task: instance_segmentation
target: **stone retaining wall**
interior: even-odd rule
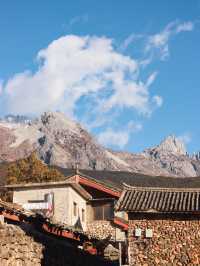
[[[110,262],[89,254],[75,247],[65,240],[58,240],[58,239],[39,232],[30,226],[28,225],[21,225],[21,229],[18,225],[0,224],[0,266],[67,266],[110,266],[114,265]]]
[[[162,265],[173,266],[200,265],[200,220],[195,217],[177,217],[169,215],[170,216],[147,215],[142,217],[142,215],[131,215],[129,223],[129,261],[130,265],[138,266],[141,265],[145,266]],[[153,237],[149,239],[145,237],[145,230],[148,228],[153,230]],[[135,237],[135,231],[136,227],[142,229],[142,237]]]
[[[21,229],[13,225],[8,225],[4,224],[6,225],[0,225],[0,265],[3,266],[13,265],[18,266],[30,266],[34,265],[37,266],[41,265],[41,261],[43,257],[43,245],[39,243],[33,241],[33,239],[25,234]]]

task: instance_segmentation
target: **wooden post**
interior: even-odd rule
[[[120,241],[119,244],[119,266],[122,266],[122,246]]]
[[[4,222],[4,216],[2,215],[0,215],[0,224],[2,224],[3,226]]]

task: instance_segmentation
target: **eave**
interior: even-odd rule
[[[116,198],[119,198],[121,194],[121,192],[115,190],[108,187],[107,186],[95,181],[95,180],[90,179],[81,175],[78,175],[78,180],[77,180],[79,184],[87,186],[98,190],[105,193],[110,194],[108,195],[112,196]]]
[[[123,220],[123,219],[116,217],[114,217],[114,221],[113,219],[114,224],[119,226],[120,227],[125,231],[127,231],[129,227],[128,222],[124,221]]]

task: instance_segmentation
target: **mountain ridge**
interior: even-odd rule
[[[94,137],[90,134],[78,123],[68,118],[63,114],[59,112],[46,112],[37,119],[30,120],[24,116],[22,120],[18,115],[17,122],[14,117],[4,120],[0,120],[0,161],[14,161],[29,156],[34,150],[39,159],[43,160],[46,164],[69,168],[73,167],[77,162],[80,168],[88,169],[107,170],[117,170],[142,173],[152,175],[191,177],[200,176],[200,160],[198,156],[189,157],[187,153],[184,145],[179,139],[174,136],[169,136],[158,145],[154,147],[146,149],[140,153],[134,153],[117,151],[113,151],[104,147],[98,143]]]

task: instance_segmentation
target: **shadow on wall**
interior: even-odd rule
[[[21,227],[25,233],[33,238],[37,242],[43,245],[43,251],[41,263],[41,266],[118,266],[118,263],[114,263],[110,261],[105,260],[100,257],[95,256],[87,253],[75,247],[73,243],[68,242],[68,241],[63,239],[59,239],[59,240],[52,236],[44,234],[36,230],[31,226],[26,224],[21,226]]]
[[[41,265],[44,266],[111,266],[118,265],[107,261],[103,260],[95,256],[93,256],[84,252],[82,252],[77,249],[71,248],[69,247],[67,248],[63,246],[58,247],[54,245],[49,245],[45,246],[42,263]]]

